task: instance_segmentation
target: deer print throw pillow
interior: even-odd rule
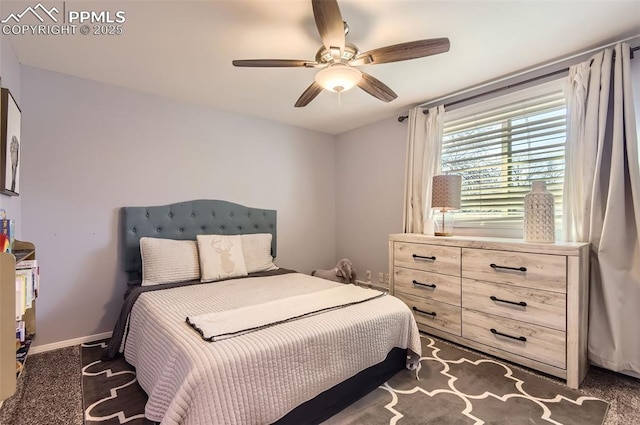
[[[243,254],[242,245],[242,240],[240,235],[197,235],[197,240],[200,262],[201,282],[208,282],[233,277],[248,275]]]

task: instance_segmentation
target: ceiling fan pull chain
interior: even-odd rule
[[[341,109],[341,90],[340,90],[336,93],[338,93],[338,109]]]

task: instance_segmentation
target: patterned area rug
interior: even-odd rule
[[[420,380],[415,380],[415,373],[401,371],[384,384],[324,423],[328,425],[354,424],[381,425],[445,424],[450,425],[535,425],[539,424],[572,425],[602,425],[609,405],[601,400],[581,394],[551,379],[533,374],[423,334],[422,339],[423,352]],[[144,417],[144,407],[147,397],[136,381],[134,369],[122,359],[110,362],[99,361],[105,343],[82,344],[83,398],[86,425],[148,425]]]
[[[151,423],[144,418],[144,408],[148,397],[137,382],[134,368],[121,358],[108,362],[102,362],[100,358],[108,340],[81,344],[82,386],[85,425],[118,425],[122,424],[135,425],[146,425]]]

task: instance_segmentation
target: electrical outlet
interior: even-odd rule
[[[378,282],[382,284],[383,282],[384,284],[385,278],[385,274],[383,272],[379,272],[378,275]]]
[[[366,281],[370,282],[371,280],[371,271],[369,270],[367,270],[365,275]]]
[[[390,278],[388,273],[385,273],[383,278],[384,282],[384,284],[385,284],[389,285],[390,283]]]

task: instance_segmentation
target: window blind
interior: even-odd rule
[[[554,194],[556,228],[560,229],[562,209],[562,194],[564,175],[564,155],[566,135],[566,104],[562,91],[556,87],[553,91],[497,106],[495,101],[487,111],[475,106],[472,114],[456,113],[451,120],[445,115],[442,156],[442,173],[460,174],[462,178],[461,208],[456,214],[456,225],[472,227],[479,226],[518,226],[522,224],[524,212],[524,197],[530,190],[532,180],[545,180],[548,190]]]

